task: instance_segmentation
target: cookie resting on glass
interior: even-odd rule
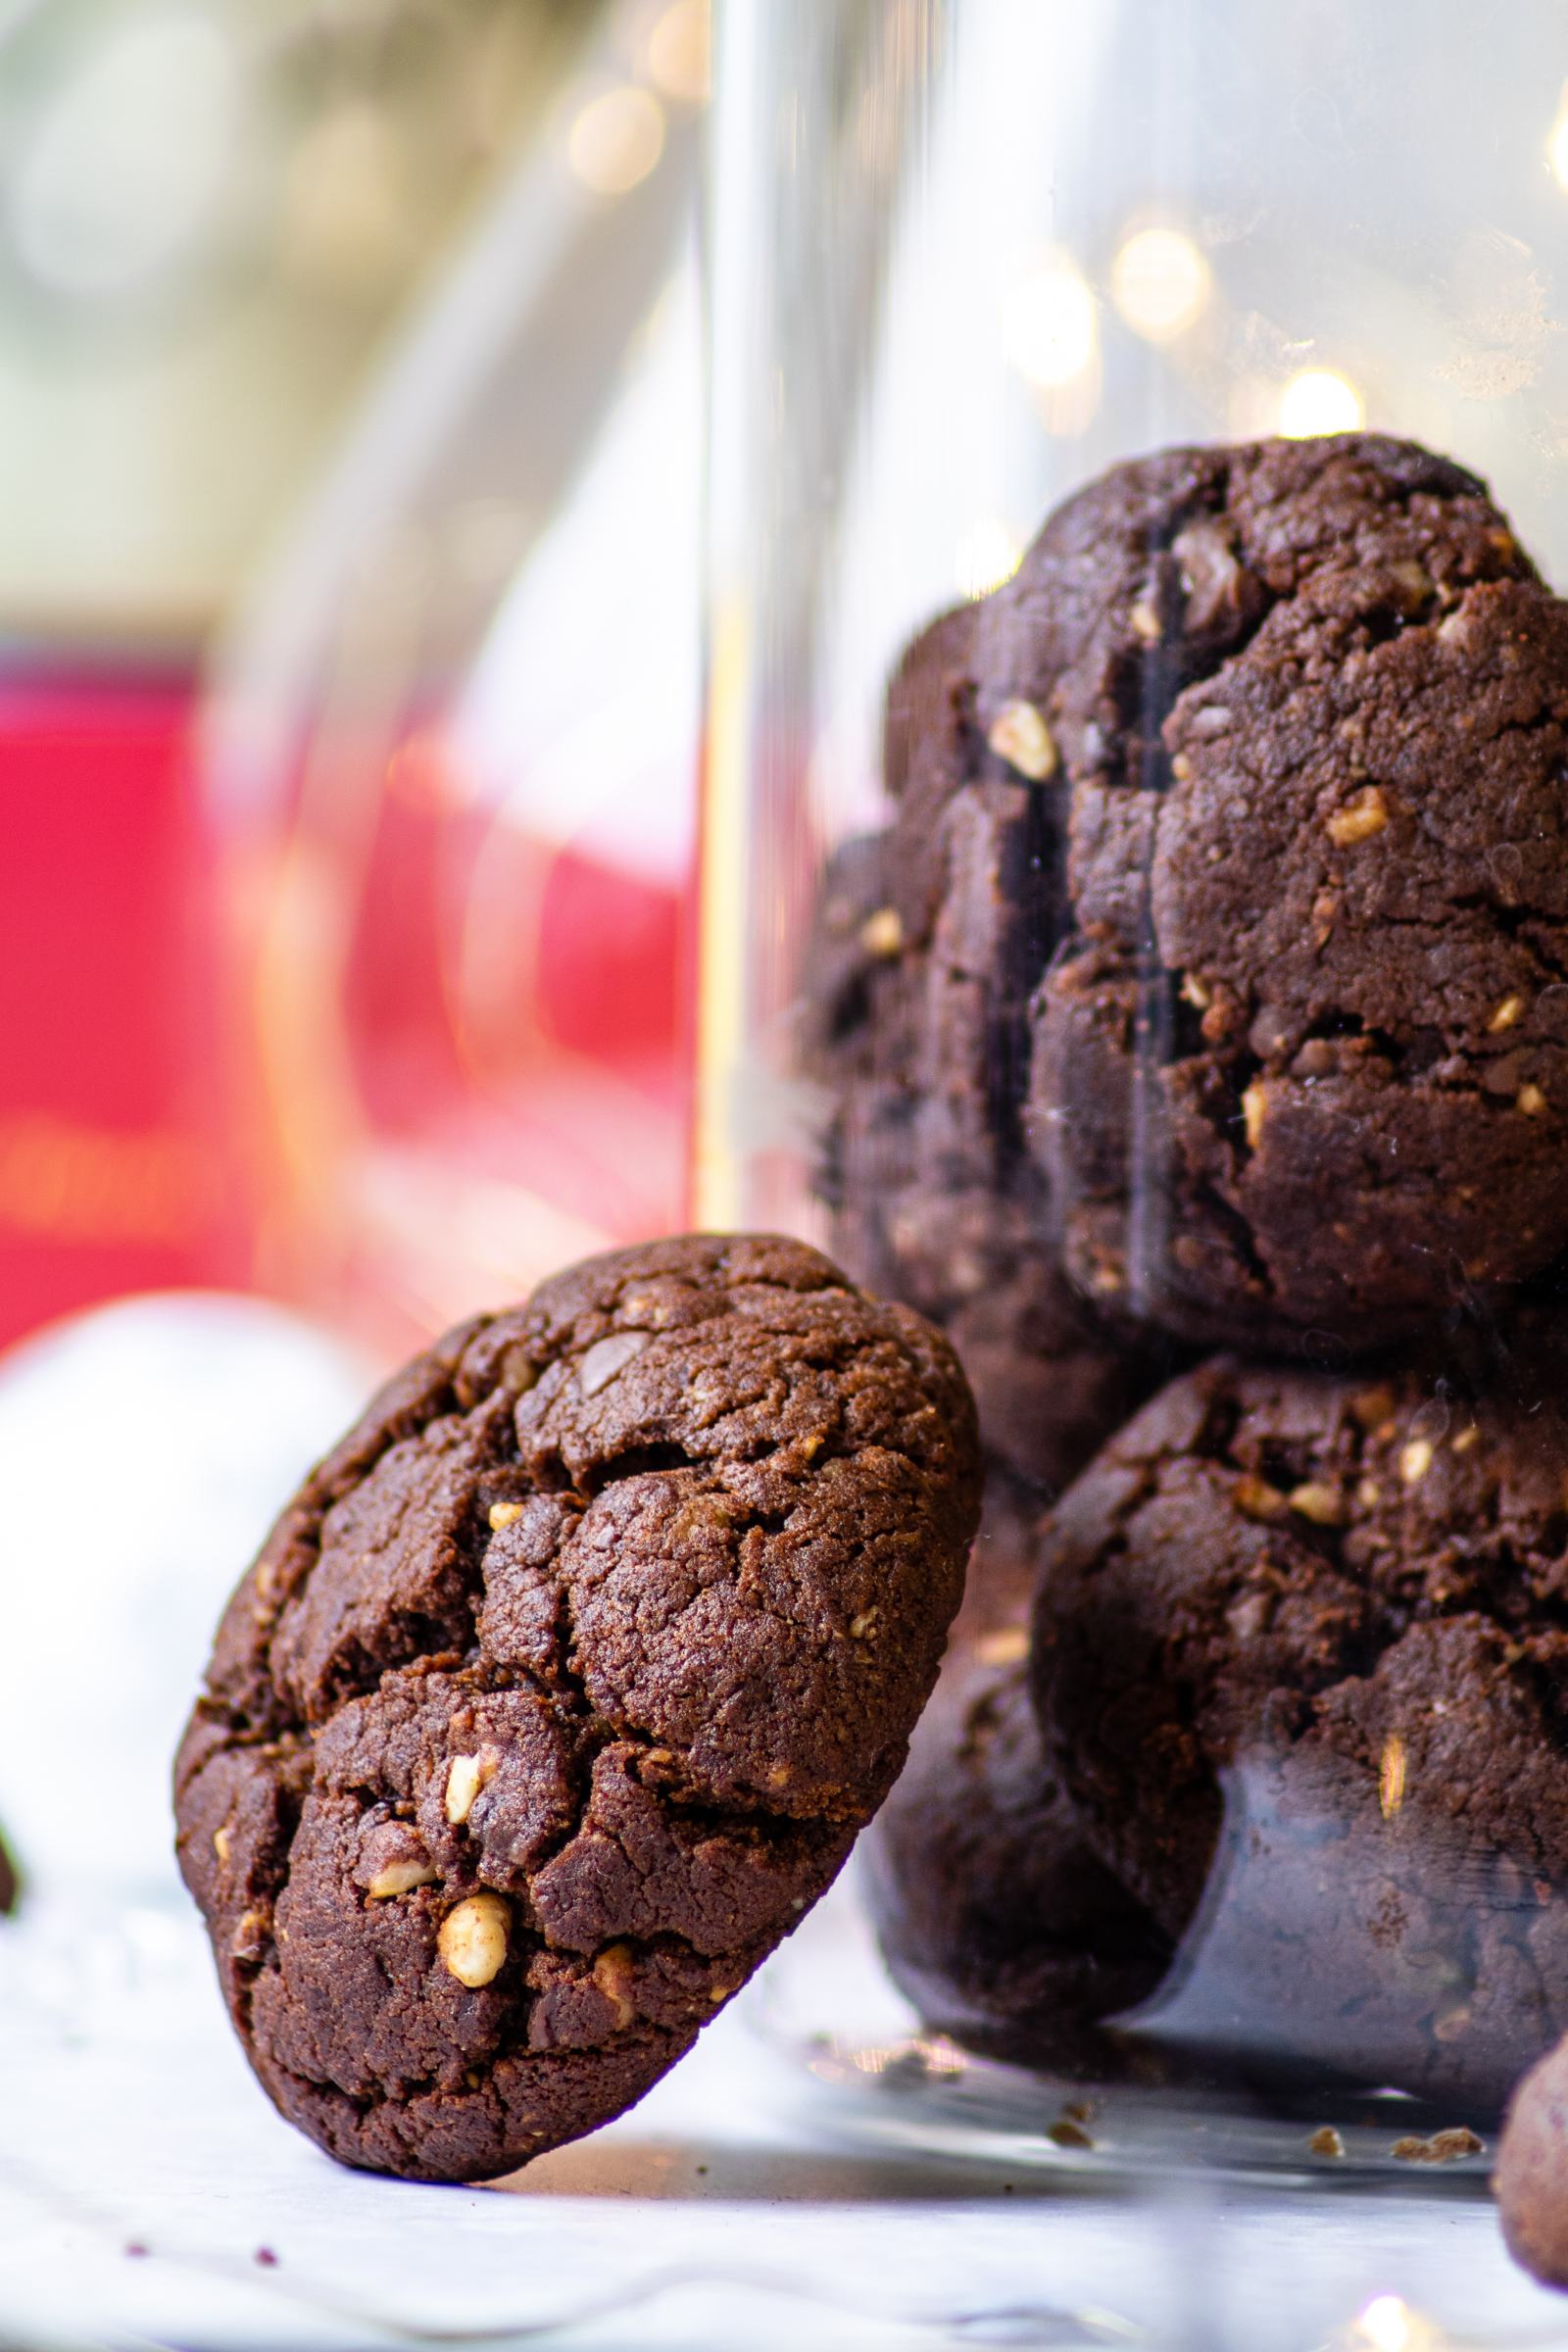
[[[611,2119],[651,2086],[828,1885],[899,1772],[958,1601],[980,1495],[974,1405],[949,1346],[912,1311],[864,1298],[818,1252],[786,1239],[693,1236],[615,1252],[558,1275],[521,1306],[461,1326],[394,1379],[290,1503],[230,1604],[175,1768],[179,1862],[207,1921],[231,2016],[258,2077],[285,2117],[345,2163],[430,2180],[492,2178]]]
[[[1474,2116],[1495,2114],[1517,2076],[1568,2027],[1568,1426],[1559,1357],[1476,1389],[1407,1371],[1358,1379],[1213,1361],[1168,1386],[1107,1446],[1042,1525],[1031,1659],[1038,1722],[1087,1845],[1180,1948],[1168,2013],[1139,2031],[1409,2091]]]

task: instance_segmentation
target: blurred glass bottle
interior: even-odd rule
[[[696,775],[700,359],[690,221],[706,74],[706,8],[643,3],[595,12],[514,164],[384,367],[316,499],[223,645],[201,753],[232,943],[228,1075],[262,1196],[257,1274],[390,1348],[526,1285],[564,1258],[679,1222],[685,1193],[686,1052],[681,993]]]

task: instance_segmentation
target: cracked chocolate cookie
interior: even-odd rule
[[[1032,1005],[1026,1124],[1048,1181],[1068,1270],[1092,1297],[1130,1301],[1188,1339],[1316,1354],[1327,1340],[1359,1351],[1433,1322],[1454,1301],[1542,1274],[1568,1246],[1568,606],[1546,591],[1480,481],[1410,444],[1361,435],[1172,453],[1118,468],[1054,515],[974,640],[976,726],[984,731],[1002,696],[1026,697],[1056,745],[1069,795],[1067,922]]]
[[[1568,1250],[1568,1192],[1555,1181],[1568,1130],[1568,607],[1548,592],[1479,480],[1412,444],[1364,434],[1170,452],[1115,467],[1051,515],[1011,581],[921,633],[890,685],[883,752],[895,816],[874,855],[862,847],[825,893],[862,948],[842,937],[828,987],[841,1091],[871,1085],[829,1139],[824,1189],[854,1206],[856,1151],[897,1136],[920,1200],[990,1192],[1114,1322],[1129,1309],[1194,1344],[1261,1347],[1325,1359],[1432,1325],[1453,1302],[1532,1280]]]
[[[175,1771],[180,1864],[208,1922],[230,2013],[258,2076],[284,2115],[343,2162],[428,2180],[493,2177],[611,2118],[650,2086],[829,1883],[899,1771],[957,1603],[979,1497],[972,1400],[947,1343],[910,1311],[862,1297],[819,1253],[787,1239],[690,1236],[594,1259],[542,1286],[524,1306],[459,1328],[395,1379],[291,1503],[230,1603]]]
[[[1044,1186],[998,1087],[999,1038],[1022,1050],[1026,987],[998,988],[999,968],[1033,973],[1040,957],[998,951],[1009,902],[1027,905],[1028,865],[999,855],[976,826],[956,823],[939,847],[936,920],[923,940],[907,928],[894,891],[901,854],[891,834],[847,843],[826,868],[806,966],[801,1059],[822,1098],[813,1184],[832,1213],[831,1245],[854,1276],[876,1292],[902,1298],[948,1330],[975,1391],[986,1451],[1014,1480],[1054,1494],[1174,1364],[1171,1349],[1142,1334],[1114,1333],[1067,1280],[1049,1233]]]
[[[1169,2033],[1261,2058],[1303,2061],[1488,2112],[1568,2023],[1568,1433],[1559,1367],[1475,1398],[1408,1372],[1375,1381],[1247,1367],[1219,1358],[1168,1387],[1107,1446],[1043,1524],[1032,1656],[1040,1722],[1088,1841],[1181,1949]]]
[[[1026,1626],[1017,1619],[985,1635],[943,1684],[915,1734],[907,1767],[861,1846],[869,1907],[889,1972],[927,2025],[987,2055],[1080,2075],[1120,2071],[1122,2061],[1097,2030],[1101,2022],[1149,1998],[1170,1965],[1171,1945],[1087,1845],[1070,1805],[1045,1759],[1029,1701]]]
[[[1514,2258],[1545,2284],[1568,2288],[1568,2044],[1565,2040],[1537,2063],[1517,2086],[1510,2101],[1492,2180],[1505,2238]]]

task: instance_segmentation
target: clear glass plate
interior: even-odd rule
[[[1041,2168],[1107,2182],[1181,2178],[1198,2170],[1218,2181],[1323,2189],[1384,2182],[1425,2195],[1470,2198],[1486,2195],[1493,2146],[1472,2132],[1473,2146],[1437,2136],[1458,2131],[1455,2117],[1396,2090],[1261,2094],[1239,2084],[1222,2090],[1097,2082],[1025,2069],[967,2051],[946,2035],[927,2033],[886,1975],[860,1903],[855,1865],[784,1948],[756,1987],[750,2011],[755,2031],[789,2064],[799,2099],[818,2127],[845,2140],[992,2166]]]

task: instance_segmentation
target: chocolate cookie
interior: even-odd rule
[[[986,977],[991,951],[974,940],[996,937],[1003,899],[1025,888],[957,825],[947,849],[956,860],[931,936],[912,941],[892,892],[896,854],[890,834],[848,843],[829,864],[819,896],[803,1004],[800,1059],[822,1093],[815,1188],[830,1208],[832,1248],[854,1275],[876,1292],[900,1297],[947,1328],[975,1390],[986,1450],[1012,1477],[1054,1494],[1173,1365],[1169,1348],[1142,1334],[1114,1334],[1063,1274],[1050,1231],[1044,1185],[1025,1154],[993,1060],[1006,1039],[1021,1045],[1025,989],[1013,987],[1009,1007]]]
[[[1505,2238],[1515,2258],[1545,2284],[1568,2288],[1568,2042],[1561,2042],[1535,2065],[1518,2085],[1509,2104],[1493,2180]]]
[[[1025,1627],[1016,1619],[985,1637],[942,1685],[915,1735],[907,1767],[861,1846],[869,1906],[889,1971],[927,2025],[985,2054],[1078,2074],[1113,2071],[1120,2061],[1097,2030],[1102,2021],[1148,1998],[1171,1960],[1169,1942],[1086,1845],[1070,1805],[1045,1761],[1029,1701]]]
[[[1559,1179],[1568,1131],[1568,607],[1547,592],[1477,479],[1408,444],[1363,435],[1168,454],[1118,468],[1055,514],[974,635],[977,727],[1008,697],[1026,697],[1050,733],[1070,785],[1069,926],[1031,1006],[1027,1123],[1059,1218],[1066,1265],[1091,1296],[1122,1296],[1188,1338],[1315,1354],[1325,1334],[1358,1351],[1433,1321],[1456,1299],[1542,1274],[1568,1246],[1568,1192]]]
[[[488,2178],[603,2122],[642,2094],[823,1889],[898,1773],[957,1602],[979,1496],[972,1402],[949,1348],[913,1314],[859,1296],[817,1251],[781,1239],[688,1237],[593,1259],[544,1285],[525,1305],[459,1328],[395,1379],[291,1503],[230,1604],[175,1772],[181,1868],[208,1920],[231,2015],[258,2075],[285,2116],[344,2162],[428,2179]]]
[[[1568,2023],[1568,1421],[1558,1373],[1472,1402],[1407,1373],[1374,1382],[1243,1367],[1222,1358],[1171,1385],[1115,1439],[1044,1522],[1033,1653],[1037,1702],[1057,1769],[1098,1854],[1172,1938],[1186,1936],[1171,2033],[1263,2056],[1299,2059],[1486,2109]]]

